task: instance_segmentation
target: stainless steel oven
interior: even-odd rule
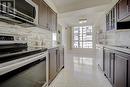
[[[0,87],[39,87],[46,86],[47,84],[47,76],[46,78],[47,70],[47,54],[49,53],[45,52],[44,52],[34,55],[26,57],[11,61],[5,63],[1,63],[0,66]]]
[[[0,49],[0,87],[46,87],[48,82],[48,53],[47,49],[43,48],[30,48],[26,46],[27,44],[25,43],[24,45],[19,43],[17,43],[11,44],[13,43],[7,44],[7,42],[6,41],[6,45],[2,43],[1,45],[0,43],[0,47],[3,47],[1,48]],[[13,37],[7,36],[9,37],[1,36],[5,38],[4,41],[8,38],[9,39]],[[15,39],[10,39],[13,40]],[[1,52],[4,51],[6,52]]]

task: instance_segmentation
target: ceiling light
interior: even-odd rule
[[[79,23],[82,24],[87,22],[87,19],[79,19]]]

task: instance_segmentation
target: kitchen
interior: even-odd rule
[[[15,86],[24,87],[83,87],[130,87],[129,81],[130,83],[129,71],[130,67],[129,63],[130,51],[129,39],[130,35],[130,10],[129,12],[130,4],[130,0],[85,0],[87,1],[79,0],[56,0],[58,1],[52,0],[0,0],[0,87],[17,87]]]
[[[59,45],[55,46],[55,40],[53,46],[52,45],[52,32],[53,32],[55,36],[57,24],[57,14],[44,2],[40,0],[36,2],[41,1],[41,5],[30,0],[20,0],[22,1],[16,0],[1,0],[0,3],[0,11],[1,9],[0,16],[0,49],[1,60],[0,69],[0,87],[5,87],[9,86],[14,87],[18,86],[18,85],[22,87],[39,87],[43,86],[44,87],[50,84],[52,81],[64,66],[63,63],[64,62],[63,58],[64,52],[63,47]],[[47,10],[44,14],[43,6],[46,6]],[[38,12],[38,7],[42,6],[40,7]],[[16,84],[11,84],[14,83]]]

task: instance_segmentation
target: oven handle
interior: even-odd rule
[[[14,70],[24,66],[31,63],[36,61],[40,59],[42,59],[47,56],[48,53],[46,52],[42,52],[44,53],[38,56],[36,56],[32,58],[25,60],[12,64],[11,64],[7,66],[1,67],[0,70],[0,75],[2,75]]]

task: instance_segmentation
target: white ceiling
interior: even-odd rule
[[[83,18],[87,19],[87,23],[83,24],[86,25],[95,25],[98,21],[100,17],[101,19],[102,14],[103,16],[106,10],[106,8],[110,7],[110,5],[101,5],[103,6],[98,6],[90,8],[88,8],[80,10],[73,11],[65,13],[59,14],[58,17],[59,20],[58,21],[62,24],[69,26],[81,25],[79,23],[79,19],[85,19]]]
[[[52,0],[52,1],[57,9],[59,13],[58,16],[58,23],[69,26],[81,25],[78,23],[79,19],[85,18],[87,19],[87,23],[84,25],[94,25],[99,22],[102,17],[107,10],[111,10],[109,9],[113,7],[112,6],[119,0]]]
[[[70,12],[71,11],[78,10],[86,8],[94,7],[100,5],[107,4],[111,2],[113,0],[52,0],[55,5],[56,6],[59,13]]]

